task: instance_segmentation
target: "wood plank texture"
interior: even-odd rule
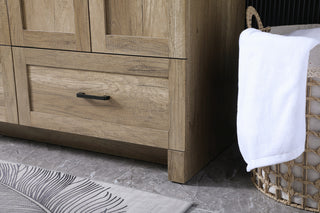
[[[169,5],[170,5],[168,0],[143,0],[142,5],[143,9],[142,10],[143,18],[141,22],[142,22],[142,36],[148,37],[163,38],[168,38],[169,36],[169,12],[168,14],[169,9]]]
[[[28,68],[28,75],[31,111],[40,112],[56,115],[103,121],[127,125],[164,130],[168,131],[169,127],[168,99],[168,80],[159,78],[143,77],[103,73],[56,68],[52,68],[30,65]],[[98,96],[107,95],[112,96],[109,101],[89,100],[75,97],[77,92],[84,92],[84,93]]]
[[[132,126],[122,125],[121,124],[105,122],[96,120],[84,119],[73,117],[60,116],[46,113],[35,112],[31,112],[31,118],[29,126],[58,131],[72,133],[80,135],[90,136],[94,137],[107,139],[114,140],[155,147],[168,149],[168,131],[145,128]]]
[[[17,0],[7,1],[9,17],[12,45],[56,49],[60,49],[84,51],[91,51],[89,25],[88,2],[87,0]]]
[[[6,122],[7,118],[6,120],[7,117],[6,112],[6,108],[4,106],[0,106],[0,121]]]
[[[24,125],[84,135],[128,142],[163,148],[168,148],[168,134],[169,124],[168,107],[169,97],[168,80],[164,78],[158,78],[139,76],[112,74],[82,70],[77,70],[76,68],[83,68],[80,63],[81,57],[78,57],[71,62],[75,69],[66,69],[64,65],[59,58],[69,54],[84,55],[92,55],[87,53],[76,53],[48,50],[38,50],[36,49],[13,47],[15,61],[19,109],[20,123]],[[77,92],[86,92],[96,95],[111,95],[111,100],[104,103],[97,101],[88,101],[75,98]],[[40,62],[46,63],[47,57],[38,57],[39,53],[50,56],[48,62],[55,63],[51,67],[44,67]],[[93,64],[91,60],[87,61],[89,66]],[[135,67],[141,64],[131,64]],[[66,61],[67,66],[71,61]],[[129,61],[131,57],[126,57]],[[108,56],[104,56],[108,60]]]
[[[186,4],[182,3],[187,0],[89,0],[91,26],[92,48],[93,52],[100,52],[122,54],[152,56],[185,58],[184,46],[185,44],[185,27],[180,27],[180,24],[184,22],[185,9],[175,9]],[[172,29],[176,33],[171,33]],[[174,3],[178,1],[180,3]]]
[[[186,137],[186,86],[187,88],[186,81],[186,60],[171,60],[170,63],[169,81],[170,111],[169,109],[170,117],[169,144],[169,149],[181,151],[185,151],[186,147],[185,145]]]
[[[111,73],[125,74],[141,76],[159,77],[164,78],[168,78],[169,68],[169,59],[152,58],[144,57],[132,57],[124,56],[87,53],[73,52],[59,51],[45,50],[41,50],[30,48],[25,48],[22,50],[27,64],[35,64],[40,66],[57,67],[62,67],[70,69],[88,70],[95,71]]]
[[[245,2],[240,0],[208,0],[204,1],[190,0],[187,7],[191,11],[186,21],[188,33],[187,40],[187,57],[185,78],[174,73],[168,77],[173,76],[176,80],[171,79],[169,83],[174,82],[177,86],[185,84],[185,96],[180,98],[185,100],[185,117],[180,114],[175,114],[176,118],[170,118],[172,129],[175,124],[177,130],[180,123],[185,122],[185,141],[180,142],[169,140],[169,147],[173,147],[168,151],[168,161],[169,179],[175,182],[185,183],[211,159],[224,149],[228,145],[236,141],[236,127],[235,129],[237,81],[238,37],[244,27],[245,13]],[[178,90],[170,90],[171,107],[175,102],[176,108],[183,107],[173,100],[174,95]],[[185,146],[183,151],[181,144]]]
[[[3,81],[3,75],[1,71],[0,74],[0,106],[3,107],[5,106],[4,100],[5,102],[4,95],[4,87],[3,83],[4,79]]]
[[[89,1],[90,24],[91,42],[93,52],[106,52],[106,42],[105,40],[107,31],[106,14],[106,5],[104,0],[89,0]]]
[[[157,38],[141,37],[122,36],[110,35],[106,35],[105,42],[105,44],[107,48],[107,52],[120,54],[135,55],[158,56],[168,56],[169,49],[168,48],[168,39]]]
[[[105,0],[105,14],[106,20],[107,34],[133,36],[143,36],[143,23],[142,25],[143,18],[143,0]]]
[[[59,135],[70,133],[68,145],[77,146],[71,135],[84,142],[78,135],[85,135],[86,139],[97,138],[93,149],[84,143],[80,147],[96,150],[100,147],[104,147],[101,137],[119,141],[159,148],[160,153],[167,149],[169,179],[174,182],[185,183],[210,160],[230,144],[236,141],[236,114],[238,38],[244,27],[245,14],[245,1],[237,0],[49,0],[7,0],[12,45],[36,47],[32,48],[13,47],[15,75],[20,124],[30,127],[21,127],[21,136],[32,137],[25,131],[30,130],[40,139],[47,130],[39,130],[39,135],[34,127],[64,132]],[[2,93],[5,100],[15,97],[11,49],[3,46],[0,50],[1,64],[0,80],[5,78],[0,85],[0,102]],[[6,113],[0,105],[0,120],[8,115],[12,122],[18,122],[15,98],[5,102]],[[111,95],[112,99],[108,102],[90,101],[75,98],[75,92],[85,92],[96,95]],[[5,22],[5,0],[0,0],[0,27],[9,32]],[[117,142],[112,142],[111,152],[123,154],[117,148]],[[16,127],[6,128],[0,123],[0,128],[12,133]],[[6,39],[0,29],[0,42]],[[49,50],[47,48],[69,50],[73,51]],[[132,152],[128,152],[130,156],[138,157]]]
[[[51,32],[68,33],[75,33],[75,21],[74,19],[75,15],[73,3],[73,0],[21,0],[22,9],[23,15],[24,30],[37,31]]]
[[[1,75],[0,81],[2,81],[1,84],[1,90],[4,92],[0,95],[4,98],[1,98],[3,102],[2,106],[4,106],[5,107],[1,110],[5,109],[5,111],[1,113],[1,118],[0,116],[1,121],[5,121],[11,123],[18,123],[17,107],[15,85],[14,74],[12,56],[11,47],[9,46],[0,46],[0,71]]]
[[[137,36],[149,37],[162,38],[168,38],[168,27],[169,23],[168,16],[168,0],[106,0],[105,6],[106,10],[107,34],[114,35]]]
[[[75,31],[76,49],[79,51],[87,51],[91,52],[91,41],[90,30],[89,5],[88,0],[73,0],[74,8],[76,14],[75,19]]]
[[[172,58],[187,58],[187,41],[189,38],[189,26],[187,21],[189,16],[190,16],[189,0],[169,0],[168,3],[169,23],[169,57]]]
[[[16,90],[17,94],[17,102],[19,106],[18,110],[19,120],[19,124],[26,125],[30,125],[30,112],[29,91],[28,78],[27,74],[26,69],[27,68],[24,55],[24,50],[23,48],[14,47],[12,48],[13,54],[13,56],[15,71]]]
[[[26,46],[42,48],[63,49],[75,50],[77,49],[76,44],[75,35],[70,33],[60,33],[52,32],[32,31],[22,31],[23,35],[23,43],[19,44],[15,42],[12,43],[15,45],[22,46]]]
[[[49,143],[81,149],[88,150],[101,153],[105,153],[113,155],[148,161],[163,164],[167,164],[167,150],[165,149],[156,148],[128,143],[97,138],[55,131],[37,128],[18,125],[0,122],[0,135],[6,135],[12,137],[22,138],[33,141]],[[0,109],[0,117],[2,111]]]
[[[10,37],[9,23],[7,9],[6,0],[0,0],[0,45],[9,45],[11,44]]]

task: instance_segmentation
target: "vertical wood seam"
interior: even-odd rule
[[[16,80],[15,75],[15,68],[14,63],[13,50],[12,46],[10,46],[11,52],[12,61],[13,73],[13,79],[15,98],[14,96],[16,105],[15,109],[17,118],[17,123],[19,124],[20,122],[18,108],[17,92]]]
[[[15,68],[17,68],[15,74],[16,83],[17,87],[16,86],[17,98],[18,112],[19,120],[19,124],[26,125],[30,125],[30,111],[29,92],[29,88],[27,76],[27,68],[24,56],[24,49],[22,48],[17,47],[13,47],[12,52],[15,60],[14,63]]]

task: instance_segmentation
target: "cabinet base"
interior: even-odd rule
[[[108,140],[85,136],[48,130],[43,129],[24,126],[13,124],[8,123],[0,122],[0,135],[3,135],[17,138],[21,138],[38,142],[42,142],[75,148],[80,149],[109,154],[112,155],[130,158],[146,161],[162,164],[167,164],[167,150],[163,149],[150,147],[121,142]]]
[[[122,142],[103,139],[55,131],[31,127],[8,123],[0,122],[0,135],[3,135],[12,137],[25,139],[38,142],[43,142],[63,146],[86,150],[118,156],[141,160],[161,164],[168,164],[168,179],[173,182],[180,183],[185,183],[203,167],[210,159],[207,158],[202,161],[193,161],[187,152],[183,152],[171,150],[157,148],[139,145]]]

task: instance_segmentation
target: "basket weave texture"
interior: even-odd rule
[[[297,208],[316,212],[320,212],[320,45],[319,45],[311,51],[311,53],[308,74],[306,112],[306,137],[305,152],[298,158],[292,161],[267,167],[256,169],[252,171],[252,181],[259,191],[280,202]],[[319,25],[315,26],[302,25],[298,26],[286,26],[272,28],[268,27],[264,28],[257,11],[252,7],[247,8],[247,23],[248,27],[252,27],[252,17],[255,16],[258,23],[258,26],[261,31],[279,34],[284,34],[284,30],[289,32],[294,30],[316,27],[320,27]]]
[[[287,205],[302,209],[316,212],[320,212],[320,115],[320,78],[308,78],[307,87],[306,119],[307,124],[305,152],[298,158],[292,161],[280,164],[253,170],[252,175],[252,180],[254,184],[261,192],[278,201]]]

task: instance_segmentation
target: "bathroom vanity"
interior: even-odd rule
[[[0,0],[0,133],[6,135],[85,149],[168,164],[169,181],[185,183],[211,159],[233,141],[223,141],[216,136],[215,132],[225,131],[229,126],[218,125],[224,121],[216,119],[222,114],[228,114],[229,102],[222,103],[219,97],[223,94],[235,94],[228,86],[231,78],[237,74],[238,37],[244,26],[245,1],[237,0]]]

